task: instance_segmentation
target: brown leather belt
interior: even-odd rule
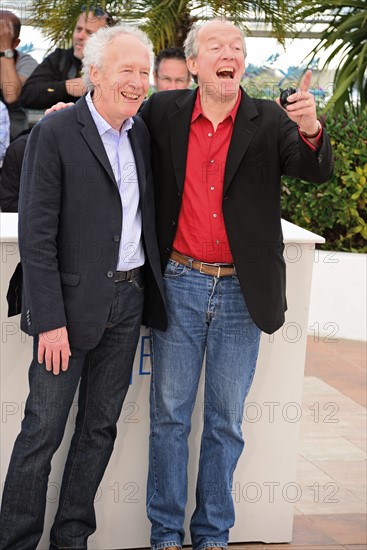
[[[200,271],[200,273],[216,277],[232,276],[236,274],[235,266],[231,264],[211,264],[192,259],[173,250],[169,258],[187,267]]]

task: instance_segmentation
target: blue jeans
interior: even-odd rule
[[[80,385],[76,424],[65,467],[60,494],[59,506],[51,532],[51,548],[87,549],[87,538],[96,530],[94,498],[113,449],[116,432],[116,425],[129,384],[137,344],[139,340],[144,294],[142,275],[139,273],[133,281],[116,283],[114,301],[105,331],[98,345],[92,350],[73,349],[68,370],[56,376],[37,362],[38,338],[34,343],[34,356],[29,371],[30,392],[26,404],[25,415],[20,433],[15,443],[4,488],[0,521],[0,550],[32,550],[36,548],[43,531],[47,489],[52,457],[62,441],[66,423],[79,381]]]
[[[236,276],[219,278],[208,276],[170,260],[165,271],[164,280],[168,313],[168,329],[165,333],[157,330],[152,331],[152,361],[150,458],[147,495],[147,512],[152,525],[151,544],[153,550],[174,546],[182,547],[184,536],[183,527],[187,494],[188,436],[205,352],[206,358],[204,401],[204,426],[202,435],[196,493],[196,508],[191,519],[190,528],[193,550],[199,550],[212,546],[227,547],[230,527],[234,525],[234,509],[231,494],[233,474],[244,445],[241,429],[244,403],[254,376],[261,332],[250,317]]]

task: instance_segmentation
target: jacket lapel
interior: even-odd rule
[[[228,152],[224,180],[224,193],[228,188],[232,179],[236,172],[257,129],[256,124],[251,120],[258,116],[258,111],[252,99],[242,90],[242,98],[238,110],[233,130],[231,141]],[[176,103],[178,110],[170,116],[169,122],[170,128],[170,136],[173,164],[177,180],[178,190],[182,193],[184,185],[191,117],[198,89],[197,89],[177,100]]]
[[[197,93],[197,89],[177,100],[176,103],[178,110],[169,117],[169,122],[171,149],[174,169],[177,181],[178,189],[181,193],[183,192],[186,168],[189,134],[191,122],[191,117]]]
[[[82,135],[98,161],[103,167],[114,184],[117,185],[108,157],[103,144],[84,97],[75,104],[78,122],[83,125],[81,132]]]
[[[136,167],[139,186],[140,196],[142,200],[145,192],[146,186],[146,176],[145,165],[142,153],[142,147],[139,141],[138,126],[141,122],[139,117],[134,117],[134,124],[129,131],[129,137],[135,160]]]
[[[228,152],[225,170],[223,195],[226,192],[250,144],[257,129],[257,125],[251,120],[258,116],[258,111],[252,99],[242,90],[242,99],[239,106],[236,117],[231,140]]]

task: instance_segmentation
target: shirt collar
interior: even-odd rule
[[[199,89],[197,94],[191,119],[191,123],[195,121],[200,115],[205,116],[202,109],[200,89]],[[242,92],[240,87],[236,102],[233,108],[229,114],[226,118],[231,117],[233,124],[235,121],[236,116],[242,97]]]
[[[86,102],[96,126],[100,136],[111,130],[116,132],[106,120],[100,115],[96,109],[92,100],[91,92],[87,92],[89,93],[85,96]],[[133,127],[134,121],[132,117],[126,119],[123,124],[120,131],[120,135],[125,132],[127,132]]]

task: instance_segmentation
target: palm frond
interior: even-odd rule
[[[319,42],[310,53],[307,59],[311,61],[318,57],[323,50],[328,50],[328,55],[321,70],[326,69],[335,58],[340,57],[340,61],[334,75],[334,93],[330,103],[326,107],[327,111],[332,108],[336,112],[343,112],[347,105],[357,111],[365,108],[367,101],[367,7],[364,0],[317,0],[312,5],[306,0],[301,0],[297,8],[295,18],[298,22],[312,18],[316,19],[321,16],[329,20],[329,24],[323,33]]]
[[[250,18],[255,20],[260,18],[270,25],[274,35],[282,44],[288,31],[293,28],[292,7],[297,0],[258,0],[254,2],[247,0],[204,0],[197,2],[193,0],[113,0],[105,1],[101,0],[98,4],[109,12],[115,19],[138,23],[145,30],[152,41],[156,51],[168,45],[180,45],[185,38],[187,31],[194,20],[216,17],[224,17],[243,24],[243,20]],[[30,24],[41,28],[54,45],[63,46],[69,44],[74,26],[83,4],[89,4],[84,0],[33,0],[33,9],[34,15]]]

